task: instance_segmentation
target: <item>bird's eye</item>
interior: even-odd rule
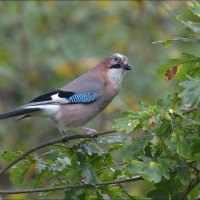
[[[116,62],[119,62],[119,57],[114,57],[114,61]]]

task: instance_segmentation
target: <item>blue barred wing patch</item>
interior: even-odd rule
[[[88,92],[83,92],[79,93],[76,93],[70,97],[68,99],[69,103],[90,103],[95,101],[100,98],[100,95]]]

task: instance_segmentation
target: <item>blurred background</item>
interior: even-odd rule
[[[46,91],[52,90],[65,84],[92,67],[109,54],[117,52],[124,54],[129,58],[129,62],[134,66],[134,70],[128,72],[123,82],[121,91],[112,103],[107,109],[87,126],[98,130],[111,129],[114,118],[120,117],[123,110],[130,109],[138,110],[138,102],[143,101],[147,103],[152,103],[159,98],[163,98],[170,93],[176,91],[176,82],[172,82],[160,79],[156,73],[156,68],[168,58],[175,58],[180,55],[179,48],[184,52],[196,51],[197,48],[187,49],[186,45],[176,43],[165,48],[161,45],[155,45],[151,43],[157,40],[179,36],[184,36],[184,32],[176,20],[176,15],[180,13],[185,1],[74,1],[12,1],[6,2],[0,1],[0,8],[0,113],[4,113],[24,104]],[[32,118],[21,121],[10,119],[4,121],[0,121],[0,151],[11,150],[25,150],[31,146],[45,140],[55,137],[60,134],[54,125],[50,121],[40,118]],[[138,194],[144,193],[146,187],[142,186],[140,190],[137,190]],[[9,184],[4,182],[1,184]]]

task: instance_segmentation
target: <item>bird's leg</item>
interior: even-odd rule
[[[97,131],[94,129],[85,127],[81,127],[81,129],[88,131],[85,133],[89,135],[96,133]]]
[[[53,120],[55,124],[62,136],[63,137],[64,137],[68,136],[64,130],[63,126],[60,124],[59,123],[57,120],[53,119]]]
[[[62,136],[65,137],[67,136],[66,132],[59,126],[58,125],[58,129]]]

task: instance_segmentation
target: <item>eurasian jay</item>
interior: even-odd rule
[[[60,131],[64,134],[64,128],[75,128],[83,126],[95,116],[101,112],[113,99],[119,91],[122,81],[126,71],[133,68],[129,65],[127,57],[118,53],[114,54],[110,55],[99,63],[96,66],[66,85],[56,90],[51,91],[47,93],[37,97],[27,104],[18,108],[13,111],[0,115],[0,119],[2,119],[19,116],[22,118],[33,116],[41,116],[53,119],[56,123]]]

